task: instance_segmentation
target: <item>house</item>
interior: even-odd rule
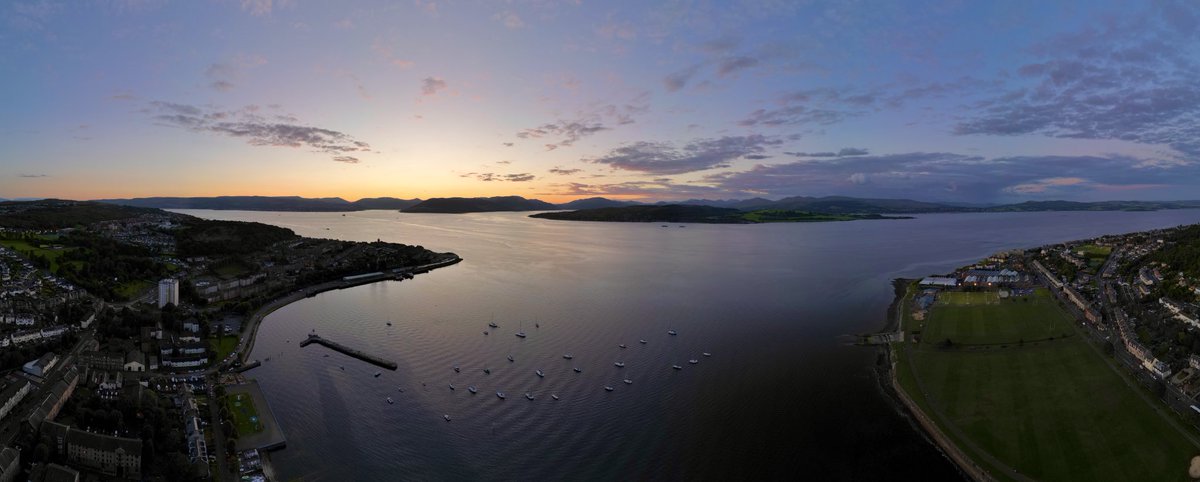
[[[27,380],[11,377],[9,383],[5,384],[0,392],[0,420],[3,420],[31,390],[31,384]]]
[[[141,479],[141,469],[142,441],[138,439],[119,437],[89,432],[48,420],[42,426],[42,433],[49,436],[53,446],[54,453],[65,456],[70,465],[100,472],[108,476],[132,479]]]
[[[45,482],[78,482],[80,480],[80,473],[73,469],[60,465],[51,463],[45,466],[42,480]]]
[[[135,350],[128,352],[125,358],[124,369],[125,371],[136,372],[142,372],[146,371],[146,365],[145,356],[142,352]]]
[[[949,287],[954,287],[958,285],[957,279],[950,277],[926,277],[920,281],[919,285],[922,286]]]
[[[124,369],[125,358],[121,355],[116,353],[94,351],[81,352],[78,358],[78,363],[84,366],[100,370],[119,371]]]
[[[4,446],[0,448],[0,482],[13,482],[16,478],[20,469],[20,452],[10,447]]]
[[[48,352],[38,359],[29,362],[24,365],[22,369],[25,372],[38,377],[45,377],[48,372],[58,363],[58,356],[51,352]]]

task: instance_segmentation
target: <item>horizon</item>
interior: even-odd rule
[[[1200,76],[1200,7],[1188,2],[941,5],[932,3],[854,7],[836,3],[738,2],[697,5],[583,2],[478,4],[358,2],[334,5],[297,1],[179,3],[131,1],[71,5],[26,0],[0,7],[0,56],[14,94],[0,123],[0,198],[106,199],[148,197],[213,197],[248,191],[261,196],[434,198],[514,195],[556,203],[591,197],[643,201],[844,196],[943,203],[1008,204],[1028,201],[1193,200],[1200,177],[1200,87],[1192,80]]]

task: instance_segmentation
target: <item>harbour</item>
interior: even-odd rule
[[[396,362],[385,359],[341,344],[324,338],[314,333],[310,333],[306,339],[300,342],[300,347],[305,347],[311,344],[315,343],[355,358],[389,370],[396,370],[398,366]]]

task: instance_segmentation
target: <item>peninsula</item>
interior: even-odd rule
[[[534,214],[529,217],[558,220],[610,222],[659,222],[682,223],[737,224],[756,224],[760,223],[845,221],[871,219],[908,219],[907,217],[885,216],[878,214],[831,214],[792,210],[782,210],[770,209],[747,211],[737,209],[695,205],[639,205],[634,206],[587,209],[565,212],[551,212]]]

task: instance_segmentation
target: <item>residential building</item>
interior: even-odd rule
[[[124,367],[125,371],[136,372],[142,372],[146,371],[146,365],[145,356],[141,351],[133,350],[126,355]]]
[[[179,283],[177,279],[168,278],[160,281],[158,287],[158,307],[161,308],[168,304],[172,304],[178,306],[179,302]]]
[[[0,449],[0,482],[14,482],[20,469],[20,452],[10,447],[5,446]]]
[[[14,377],[11,377],[8,382],[0,390],[0,420],[3,420],[31,390],[31,384],[26,380]]]
[[[80,479],[80,473],[73,469],[60,465],[51,463],[46,466],[44,472],[43,482],[78,482]]]
[[[81,365],[100,370],[120,371],[124,369],[125,357],[119,354],[115,353],[95,351],[88,351],[80,354],[77,362]]]
[[[38,359],[29,362],[24,365],[22,370],[25,372],[38,377],[45,377],[48,373],[58,362],[58,356],[51,352],[48,352]]]
[[[55,453],[66,456],[67,462],[73,466],[96,471],[106,475],[130,479],[141,479],[142,440],[138,439],[119,437],[89,432],[48,420],[42,426],[42,432],[49,435],[54,445]]]

